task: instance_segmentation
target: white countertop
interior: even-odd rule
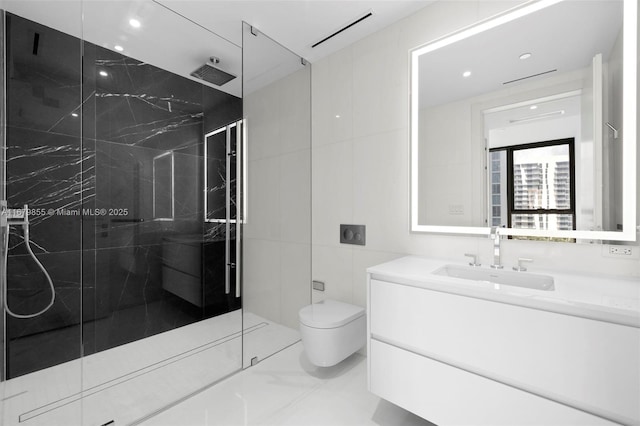
[[[506,285],[499,285],[488,282],[469,280],[432,274],[438,269],[446,265],[466,265],[466,263],[426,258],[415,256],[409,256],[368,268],[367,272],[375,279],[439,291],[564,314],[640,328],[640,278],[625,278],[600,274],[583,275],[542,270],[530,267],[527,273],[549,275],[554,278],[555,289],[551,291],[539,290]],[[479,268],[489,268],[485,264]]]

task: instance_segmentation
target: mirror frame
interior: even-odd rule
[[[507,228],[501,228],[501,234],[509,236],[570,238],[590,240],[636,241],[636,198],[637,121],[636,117],[637,101],[637,0],[623,0],[623,59],[623,120],[625,124],[623,144],[623,231],[553,230],[542,230]],[[419,62],[420,56],[545,8],[567,0],[531,0],[519,6],[419,46],[409,51],[410,63],[410,232],[476,235],[491,235],[491,226],[480,227],[424,225],[418,224],[418,168]]]

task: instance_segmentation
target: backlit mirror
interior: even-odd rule
[[[153,214],[154,220],[173,220],[175,216],[174,195],[175,186],[174,181],[174,155],[173,151],[168,151],[153,158]]]
[[[412,50],[411,57],[411,231],[474,234],[488,234],[492,227],[503,227],[505,235],[581,240],[636,240],[636,110],[637,6],[635,0],[543,0],[532,2]]]

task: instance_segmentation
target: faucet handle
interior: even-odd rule
[[[523,263],[526,262],[533,262],[533,259],[527,258],[518,258],[518,264],[517,268],[515,265],[513,268],[513,270],[521,272],[523,272],[527,270],[527,268],[523,266]]]
[[[466,257],[470,257],[472,258],[472,262],[469,262],[469,265],[474,267],[481,266],[481,264],[479,263],[477,263],[477,255],[473,254],[465,253],[464,256]]]

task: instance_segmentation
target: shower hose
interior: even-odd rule
[[[23,319],[33,318],[42,314],[48,310],[55,303],[55,290],[52,279],[45,268],[36,256],[31,248],[29,236],[29,228],[28,205],[24,205],[24,213],[23,220],[13,221],[7,220],[6,230],[3,235],[3,268],[4,290],[3,299],[5,311],[13,317]],[[51,300],[45,308],[35,313],[29,314],[19,314],[12,311],[9,306],[7,297],[8,293],[7,284],[8,282],[7,275],[9,240],[10,226],[23,226],[24,238],[24,242],[28,252],[44,274],[48,282],[51,292]],[[3,215],[7,213],[3,212]]]

